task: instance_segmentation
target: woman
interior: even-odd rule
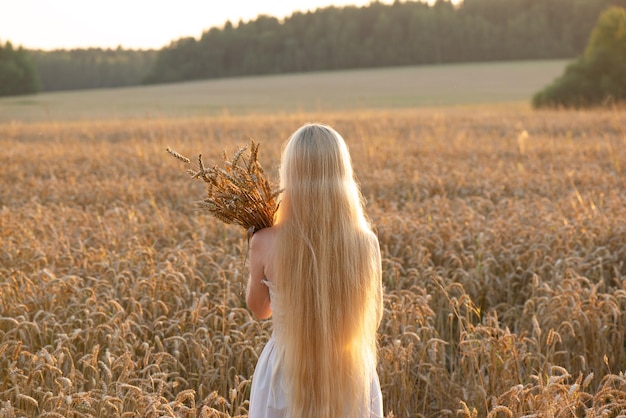
[[[278,417],[301,418],[382,417],[382,398],[376,370],[376,332],[382,316],[382,291],[380,254],[378,241],[364,215],[361,194],[354,178],[348,149],[342,137],[331,127],[320,124],[305,124],[292,135],[283,151],[280,175],[282,198],[274,226],[258,231],[250,240],[250,276],[247,291],[247,305],[256,317],[262,319],[273,316],[273,335],[260,356],[252,381],[249,418],[273,418]]]

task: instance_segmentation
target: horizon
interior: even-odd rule
[[[32,50],[85,49],[94,48],[109,49],[158,50],[181,38],[192,37],[197,39],[206,31],[215,27],[221,28],[229,21],[234,24],[251,21],[263,15],[284,19],[297,12],[306,12],[332,6],[339,7],[353,6],[362,7],[371,4],[372,0],[284,0],[260,3],[253,0],[234,0],[216,7],[209,2],[198,0],[181,0],[173,10],[170,2],[164,1],[135,0],[131,2],[119,0],[111,0],[103,10],[94,10],[92,4],[77,0],[60,0],[53,2],[42,0],[24,0],[8,5],[9,13],[0,15],[0,43],[10,42],[14,46]],[[391,4],[394,0],[380,0],[384,4]],[[452,0],[455,5],[462,0]],[[431,4],[435,0],[426,0]]]

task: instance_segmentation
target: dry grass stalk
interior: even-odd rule
[[[252,233],[261,229],[272,226],[274,219],[274,215],[278,207],[277,198],[279,192],[273,188],[264,171],[258,159],[259,144],[251,140],[248,153],[248,147],[239,148],[230,161],[224,151],[223,166],[206,167],[202,159],[202,154],[198,156],[197,165],[193,165],[189,159],[167,147],[167,152],[180,161],[191,166],[187,171],[193,179],[202,179],[207,185],[207,196],[197,203],[200,208],[207,209],[211,215],[227,224],[235,224]]]

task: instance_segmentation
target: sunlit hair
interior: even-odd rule
[[[328,418],[369,416],[369,410],[370,386],[376,366],[376,332],[382,311],[379,250],[377,241],[364,214],[361,194],[354,177],[348,149],[342,137],[331,127],[320,124],[307,124],[298,129],[290,138],[283,152],[280,175],[283,193],[276,221],[278,226],[274,260],[277,290],[284,308],[284,329],[279,334],[284,353],[282,369],[288,392],[289,411],[287,416],[293,418]]]

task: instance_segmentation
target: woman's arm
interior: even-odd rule
[[[257,319],[265,319],[271,316],[270,299],[269,289],[262,281],[266,278],[265,273],[265,269],[269,253],[269,231],[260,230],[251,237],[249,257],[250,263],[250,274],[247,287],[246,298],[246,302],[249,309]]]

